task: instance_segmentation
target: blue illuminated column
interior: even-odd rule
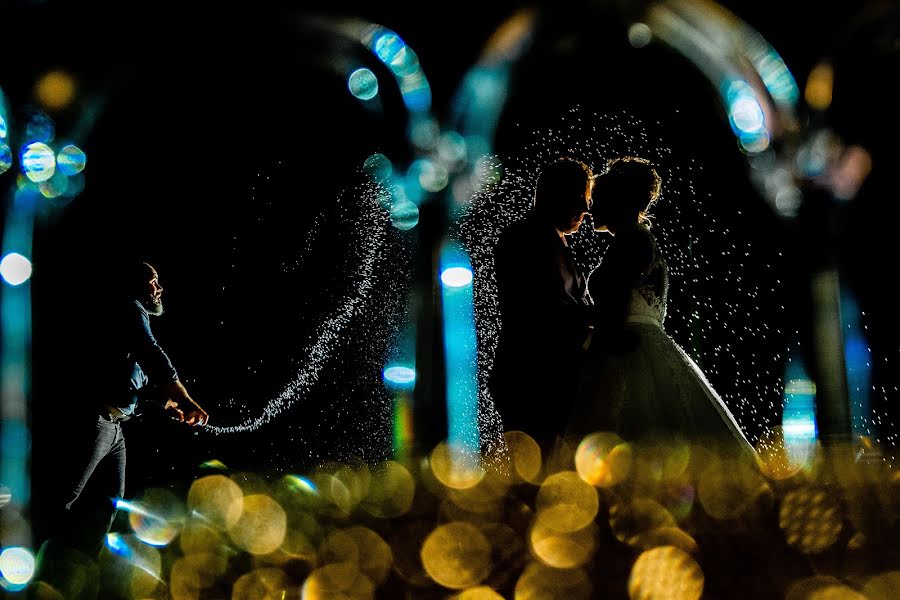
[[[473,272],[468,254],[457,244],[449,242],[443,246],[440,263],[441,292],[443,307],[444,341],[446,368],[446,389],[448,424],[448,443],[451,447],[466,451],[477,452],[480,446],[480,437],[478,422],[477,348],[473,296]]]

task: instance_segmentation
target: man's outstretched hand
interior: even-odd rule
[[[175,380],[166,386],[166,401],[164,407],[165,410],[170,412],[176,420],[191,426],[203,426],[207,424],[209,417],[208,413],[202,408],[192,399],[183,385],[179,380]]]
[[[209,416],[207,412],[191,400],[191,405],[186,410],[182,409],[179,403],[169,399],[165,404],[164,409],[172,413],[175,419],[188,425],[195,426],[202,426],[207,424]]]

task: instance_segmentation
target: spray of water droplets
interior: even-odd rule
[[[235,425],[209,425],[208,429],[217,435],[253,431],[270,422],[308,396],[316,386],[329,385],[324,379],[356,374],[363,376],[380,371],[384,358],[377,352],[359,352],[360,348],[386,347],[406,315],[404,296],[409,283],[409,248],[398,231],[391,226],[387,206],[390,192],[377,181],[367,180],[346,190],[312,219],[311,225],[297,232],[292,249],[279,252],[281,279],[290,289],[301,290],[319,287],[325,290],[317,305],[325,307],[320,314],[298,305],[299,318],[316,318],[317,322],[305,343],[298,343],[292,359],[294,374],[275,396],[262,403],[256,398],[230,400],[229,404],[243,415]],[[340,398],[324,407],[318,404],[313,410],[332,413],[318,416],[318,422],[326,427],[344,412],[361,409],[357,403],[353,408],[342,406]],[[263,186],[254,191],[263,207],[259,221],[280,216],[266,213],[265,207],[273,202]],[[390,404],[382,401],[383,407],[369,407],[368,415],[379,414],[384,429],[390,426]],[[364,456],[371,453],[365,447],[347,448],[347,455]],[[301,420],[315,421],[315,416],[304,412],[301,406]],[[242,240],[235,236],[235,253],[240,254]],[[292,332],[288,329],[276,332],[278,337],[290,337]],[[325,242],[333,244],[326,252],[316,251]],[[358,385],[351,381],[345,386],[352,391]],[[261,243],[257,232],[251,238],[253,243]],[[367,440],[357,440],[357,445],[367,445]],[[351,369],[341,369],[351,360]],[[383,436],[390,441],[386,430]]]
[[[561,155],[573,156],[599,171],[608,159],[626,154],[650,159],[663,179],[663,193],[655,209],[654,231],[670,268],[670,290],[666,330],[698,363],[753,442],[781,417],[784,363],[787,348],[796,338],[796,330],[784,323],[785,261],[779,248],[746,227],[747,209],[724,196],[709,182],[701,159],[670,149],[664,124],[643,122],[626,112],[595,114],[576,106],[561,118],[559,127],[533,132],[531,141],[515,156],[492,156],[481,160],[480,186],[463,216],[458,220],[456,234],[470,251],[475,275],[475,295],[483,432],[501,428],[486,388],[499,332],[499,318],[492,251],[502,230],[530,210],[536,178],[541,166]],[[589,218],[571,238],[575,259],[582,272],[589,273],[598,264],[607,245],[608,236],[593,231]]]

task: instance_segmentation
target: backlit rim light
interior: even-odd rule
[[[458,266],[456,267],[450,267],[443,270],[440,277],[443,284],[448,287],[464,287],[471,284],[473,279],[473,272],[467,267]]]

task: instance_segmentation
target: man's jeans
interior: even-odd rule
[[[86,433],[79,446],[73,449],[73,460],[64,491],[66,495],[64,499],[65,514],[62,519],[60,535],[69,543],[93,557],[101,549],[116,513],[115,501],[123,497],[125,490],[126,447],[120,420],[102,409],[95,422],[93,434]]]

